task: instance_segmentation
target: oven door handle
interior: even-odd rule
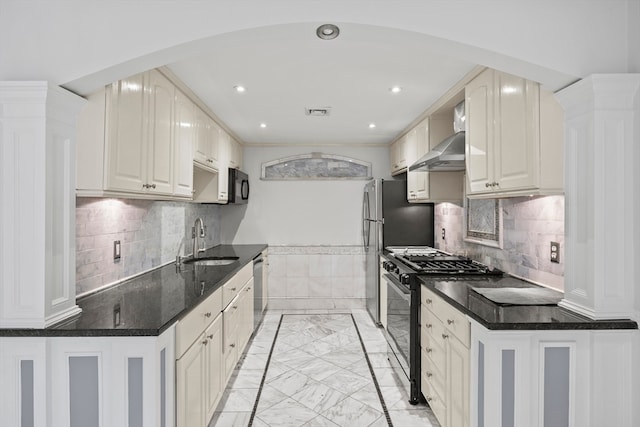
[[[399,281],[391,275],[387,274],[384,276],[390,286],[390,288],[394,290],[401,298],[408,302],[412,301],[411,300],[411,291],[407,290],[405,286],[401,285]]]

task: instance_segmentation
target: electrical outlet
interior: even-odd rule
[[[113,323],[114,327],[116,327],[120,326],[121,322],[121,311],[120,304],[118,303],[114,306],[113,317]]]
[[[121,244],[119,240],[115,240],[117,241],[114,241],[113,258],[115,263],[121,259]]]
[[[559,263],[560,261],[560,256],[559,252],[560,244],[557,242],[551,242],[550,245],[550,261],[554,263]]]
[[[441,232],[442,236],[442,240],[445,240],[445,234],[446,236],[445,228],[442,228],[442,234]]]

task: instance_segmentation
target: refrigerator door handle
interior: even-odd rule
[[[370,229],[371,225],[369,220],[365,219],[363,219],[363,227],[362,231],[363,245],[365,252],[368,252],[370,243]]]

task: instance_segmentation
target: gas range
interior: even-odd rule
[[[503,275],[502,271],[494,269],[474,261],[467,257],[447,254],[430,247],[410,247],[406,248],[388,247],[386,260],[383,264],[384,269],[401,284],[408,287],[415,286],[414,275],[448,275],[452,276]]]

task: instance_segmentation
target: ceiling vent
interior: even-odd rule
[[[305,108],[305,114],[309,116],[329,116],[331,108],[330,107],[326,107],[324,108]]]

